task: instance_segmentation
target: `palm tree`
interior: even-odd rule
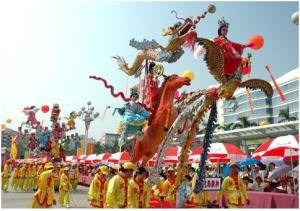
[[[297,119],[296,117],[291,117],[289,111],[289,107],[285,108],[287,109],[283,109],[279,111],[279,115],[277,115],[281,118],[283,118],[277,122],[279,123],[284,122],[293,121]]]
[[[250,117],[246,116],[243,116],[238,118],[239,122],[240,123],[236,123],[232,125],[232,129],[241,128],[247,128],[252,126],[256,126],[259,124],[252,122],[251,122],[247,119]]]
[[[232,129],[233,128],[231,128],[234,123],[230,123],[226,124],[226,123],[222,125],[217,126],[219,127],[217,128],[220,129],[224,131],[228,131]]]

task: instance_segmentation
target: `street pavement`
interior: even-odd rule
[[[1,193],[1,208],[31,208],[32,198],[34,192],[30,192],[10,191],[6,193],[2,192]],[[88,204],[87,197],[88,187],[80,186],[78,186],[76,191],[73,191],[70,193],[71,197],[71,202],[70,204],[71,208],[88,208],[89,206],[89,202]],[[58,198],[59,194],[57,191],[55,194],[55,198],[58,203]],[[58,204],[53,207],[54,208],[59,208]]]

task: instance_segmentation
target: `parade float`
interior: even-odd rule
[[[243,76],[251,73],[251,53],[242,58],[243,50],[248,47],[257,50],[263,47],[264,41],[263,37],[259,35],[252,36],[246,45],[232,42],[226,36],[229,25],[224,19],[219,20],[218,36],[213,40],[202,37],[196,33],[197,24],[205,18],[208,13],[214,14],[217,8],[213,5],[209,5],[207,11],[195,19],[189,18],[178,18],[176,11],[172,11],[180,21],[163,30],[163,36],[170,36],[167,45],[163,46],[153,39],[150,41],[145,39],[141,42],[131,39],[129,45],[139,50],[131,67],[122,56],[113,56],[118,66],[126,75],[144,78],[138,86],[139,90],[133,89],[129,99],[121,92],[115,93],[114,88],[103,78],[96,76],[90,76],[90,78],[103,82],[106,88],[110,90],[113,97],[122,99],[126,104],[121,108],[114,108],[114,114],[116,110],[123,118],[119,127],[121,137],[119,143],[121,151],[126,150],[130,153],[132,162],[138,163],[142,166],[146,166],[148,161],[157,153],[154,168],[152,168],[149,180],[151,184],[155,184],[159,178],[159,171],[162,166],[164,154],[167,148],[171,146],[175,138],[182,146],[181,155],[177,164],[176,187],[180,184],[183,178],[183,171],[188,161],[188,153],[192,143],[196,136],[196,132],[205,115],[209,115],[208,122],[203,142],[203,152],[201,156],[198,171],[198,179],[196,187],[193,191],[197,193],[202,190],[208,149],[212,141],[213,130],[217,119],[217,110],[216,105],[219,100],[229,100],[234,99],[234,93],[239,88],[245,88],[249,90],[261,89],[267,97],[272,97],[273,93],[272,86],[264,80],[256,79],[243,80]],[[182,76],[173,74],[168,76],[164,75],[163,62],[174,63],[181,58],[187,48],[193,50],[195,58],[203,58],[210,73],[219,85],[212,88],[179,94],[177,90],[184,86],[189,86],[196,73],[186,70]],[[162,78],[162,86],[157,86]]]

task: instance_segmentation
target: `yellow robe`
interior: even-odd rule
[[[163,185],[165,181],[164,179],[161,179],[157,184],[152,187],[152,189],[154,192],[154,196],[158,198],[161,197],[159,196],[165,197],[165,196],[162,191],[163,187]]]
[[[246,188],[240,176],[238,176],[239,191],[238,191],[233,179],[229,176],[227,176],[224,180],[222,184],[222,187],[220,192],[217,196],[217,201],[219,201],[222,195],[225,194],[227,199],[227,203],[230,208],[239,208],[243,207],[245,203],[248,198],[248,194],[247,193]],[[241,204],[238,203],[238,199],[240,195],[241,200]]]
[[[2,190],[5,192],[7,192],[9,184],[10,174],[10,172],[11,174],[10,169],[8,164],[5,164],[3,169],[2,178]]]
[[[150,208],[150,199],[151,191],[149,185],[144,181],[140,187],[135,179],[131,179],[129,182],[128,189],[128,208]]]
[[[40,165],[38,168],[35,178],[35,189],[37,189],[38,188],[40,176],[41,174],[44,170],[43,165]]]
[[[105,206],[106,196],[108,185],[108,181],[106,180],[101,179],[99,174],[96,174],[90,185],[88,193],[88,199],[91,203],[90,204],[91,207],[104,208]]]
[[[18,180],[19,178],[18,189],[19,189],[23,191],[24,191],[24,187],[25,179],[26,179],[25,177],[26,171],[26,167],[24,166],[22,167],[21,167],[18,173]]]
[[[210,201],[211,196],[210,192],[206,191],[202,191],[196,194],[193,190],[194,190],[196,185],[196,181],[198,180],[198,176],[196,172],[193,176],[192,181],[192,192],[191,196],[190,201],[196,205],[196,207],[201,208],[207,207],[208,203],[208,201]]]
[[[175,202],[176,200],[175,182],[175,179],[174,181],[169,179],[169,177],[162,185],[162,191],[165,196],[166,196],[165,200],[171,202]]]
[[[39,186],[37,192],[33,195],[32,208],[49,208],[53,206],[53,201],[55,201],[54,182],[52,176],[53,175],[52,170],[45,170],[40,176],[39,182]]]
[[[127,196],[128,190],[128,181],[126,178],[122,178],[120,175],[116,175],[112,178],[111,178],[108,184],[107,194],[106,195],[106,207],[109,208],[126,208],[128,204],[128,200]]]
[[[31,177],[31,167],[27,167],[25,173],[24,180],[23,191],[28,191],[30,187],[29,185]]]
[[[59,197],[59,205],[68,208],[70,205],[70,197],[69,193],[71,189],[71,185],[68,176],[63,172],[60,177]]]
[[[75,171],[70,174],[70,178],[73,190],[76,190],[77,188],[78,183],[79,171],[77,167],[76,168],[72,170]]]
[[[13,174],[13,178],[12,183],[11,185],[14,190],[17,190],[19,184],[19,180],[18,176],[19,172],[19,168],[17,166],[14,170]]]

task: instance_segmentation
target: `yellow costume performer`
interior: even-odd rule
[[[94,178],[91,184],[90,185],[88,195],[88,199],[90,202],[90,206],[94,208],[104,208],[105,202],[105,198],[107,190],[108,183],[107,178],[108,173],[109,175],[109,170],[107,166],[102,166],[98,168],[98,171],[94,177]]]
[[[10,167],[10,162],[9,160],[7,161],[6,162],[3,169],[2,176],[2,189],[4,192],[8,192],[9,182],[11,172]]]
[[[165,200],[171,202],[175,202],[176,200],[175,182],[175,169],[173,168],[169,168],[167,172],[168,172],[167,179],[168,180],[165,180],[162,186],[162,192],[165,197]]]
[[[129,181],[128,192],[128,208],[150,208],[150,199],[151,191],[149,186],[145,180],[145,179],[147,172],[144,168],[140,167],[137,171],[137,176]]]
[[[44,170],[44,164],[40,164],[38,167],[34,182],[35,184],[33,185],[35,185],[34,189],[38,189],[39,182],[40,176],[43,172]]]
[[[79,174],[79,170],[76,164],[72,164],[72,169],[70,173],[70,179],[72,186],[73,190],[76,190],[77,189],[78,181]]]
[[[19,190],[24,191],[24,186],[26,178],[25,176],[27,168],[25,162],[20,169],[18,173],[18,180],[19,178],[18,189],[21,189]]]
[[[39,182],[39,186],[37,192],[33,195],[32,208],[50,208],[56,203],[55,198],[54,186],[53,175],[54,167],[52,163],[46,163],[45,166],[45,170],[40,176]]]
[[[217,201],[219,201],[221,196],[224,195],[225,197],[225,201],[228,207],[231,208],[242,208],[244,205],[246,201],[248,205],[249,203],[248,195],[246,191],[246,188],[241,178],[238,174],[237,166],[235,163],[231,163],[230,166],[231,170],[231,174],[224,179],[220,193],[217,196]]]
[[[192,192],[191,197],[190,199],[191,203],[196,204],[194,205],[198,208],[206,208],[210,200],[211,195],[210,192],[206,191],[201,191],[198,193],[197,194],[193,191]],[[193,176],[192,181],[192,191],[193,189],[194,191],[196,184],[197,179],[198,181],[198,175],[196,172]]]
[[[60,177],[59,197],[59,206],[61,207],[70,208],[70,197],[69,193],[71,189],[71,186],[70,181],[68,175],[69,168],[68,167],[64,167],[63,170],[63,172]]]
[[[29,187],[30,183],[29,185],[31,178],[31,165],[32,164],[28,163],[27,166],[25,173],[24,180],[23,191],[29,191],[30,185]]]
[[[128,206],[128,178],[130,178],[135,168],[134,164],[130,162],[126,162],[121,166],[120,171],[120,172],[111,179],[110,179],[106,196],[106,207],[109,208],[127,208]]]
[[[14,170],[12,183],[11,185],[14,190],[17,190],[19,185],[19,179],[18,177],[20,168],[19,164],[16,164],[16,168],[15,166]]]

